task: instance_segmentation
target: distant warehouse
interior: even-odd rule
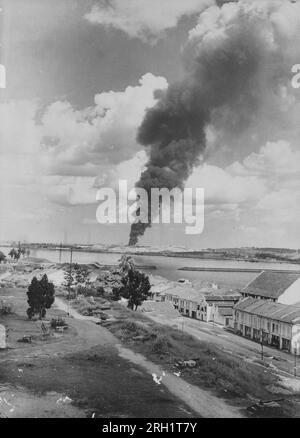
[[[300,354],[300,305],[286,305],[274,302],[248,297],[239,302],[234,309],[235,330],[242,335],[250,339],[293,353]]]

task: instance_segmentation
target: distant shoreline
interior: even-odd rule
[[[36,250],[62,251],[64,252],[72,250],[78,252],[100,254],[116,254],[121,255],[125,253],[135,256],[142,256],[153,257],[157,256],[173,258],[187,258],[207,260],[238,261],[252,263],[266,263],[291,264],[300,265],[300,258],[297,250],[269,248],[238,248],[202,250],[198,251],[185,251],[159,250],[155,251],[150,249],[146,250],[132,247],[116,248],[112,247],[104,248],[99,248],[91,246],[73,245],[65,245],[61,247],[53,244],[32,244],[25,244],[29,249]],[[3,247],[12,247],[12,245],[0,245]]]

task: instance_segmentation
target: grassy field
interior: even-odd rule
[[[9,315],[0,318],[0,324],[4,324],[8,330],[8,349],[0,351],[0,416],[37,418],[44,417],[51,418],[62,417],[129,418],[133,417],[158,418],[168,417],[189,418],[195,417],[195,413],[163,387],[154,384],[152,377],[139,367],[119,357],[115,344],[116,340],[113,335],[97,325],[84,323],[68,317],[54,306],[47,314],[46,319],[64,316],[68,324],[68,328],[63,334],[57,333],[44,339],[41,327],[41,321],[29,321],[26,316],[26,289],[9,289],[1,288],[0,296],[13,304],[13,312]],[[24,334],[32,336],[32,343],[17,342]]]
[[[299,412],[298,408],[299,396],[294,394],[292,398],[286,395],[275,396],[269,389],[278,386],[280,392],[278,377],[262,366],[240,360],[219,349],[215,346],[198,340],[191,336],[176,329],[160,325],[152,321],[140,312],[134,312],[119,304],[115,304],[113,314],[116,320],[110,323],[105,323],[106,327],[125,344],[154,362],[164,366],[168,370],[178,374],[192,384],[211,391],[215,394],[229,401],[235,405],[247,407],[261,400],[272,400],[280,398],[283,403],[277,409],[273,407],[270,412],[265,407],[256,412],[256,416],[289,416],[292,411],[295,416],[295,410]],[[197,363],[194,367],[183,366],[179,362],[193,360]]]
[[[16,406],[15,417],[25,412],[25,416],[51,417],[68,416],[72,417],[94,415],[100,417],[108,416],[119,417],[193,417],[193,412],[169,393],[165,387],[155,385],[151,377],[140,368],[119,357],[114,344],[119,341],[131,350],[138,352],[167,371],[175,373],[190,383],[225,399],[231,404],[245,409],[261,400],[284,399],[277,407],[257,409],[254,414],[245,410],[246,415],[281,417],[300,416],[299,401],[298,394],[274,395],[270,388],[279,388],[278,377],[264,367],[237,359],[215,346],[199,340],[177,329],[161,325],[151,320],[143,313],[130,311],[125,307],[116,303],[111,303],[111,308],[105,312],[111,321],[102,321],[102,324],[109,332],[94,324],[87,324],[68,317],[61,311],[54,307],[47,314],[47,319],[65,317],[69,326],[65,333],[55,333],[50,337],[43,337],[40,321],[28,321],[26,314],[26,288],[10,289],[1,288],[0,297],[12,303],[13,313],[2,318],[0,322],[8,329],[9,350],[0,352],[0,396],[4,395],[9,400],[10,394],[14,394],[13,402]],[[93,305],[87,300],[77,302],[76,307],[83,312],[96,310],[103,300],[95,298]],[[70,406],[59,406],[56,402],[67,395],[72,401]],[[25,344],[17,341],[25,335],[32,335],[32,344]],[[195,360],[195,367],[182,366],[182,361]]]

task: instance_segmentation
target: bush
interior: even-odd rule
[[[130,321],[130,320],[124,322],[121,327],[123,331],[124,331],[133,335],[133,336],[146,334],[146,330],[139,324],[134,321]]]
[[[9,314],[13,313],[13,307],[11,303],[7,303],[3,301],[0,301],[0,315],[3,316],[9,315]]]
[[[60,318],[52,318],[51,321],[50,326],[51,324],[51,328],[56,329],[58,327],[63,327],[67,325],[64,319],[59,317]]]
[[[103,286],[98,286],[96,289],[96,295],[100,297],[104,297],[105,294],[105,290]]]
[[[155,354],[163,354],[161,355],[169,354],[172,347],[172,345],[168,338],[165,336],[156,336],[158,337],[154,338],[151,348],[151,352]]]
[[[92,296],[96,294],[96,292],[94,288],[90,286],[83,286],[81,285],[77,287],[77,295],[82,295],[86,297],[88,296]]]

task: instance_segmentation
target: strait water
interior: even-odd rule
[[[194,259],[196,258],[155,256],[141,255],[134,255],[133,257],[137,265],[154,265],[157,269],[152,271],[146,270],[145,272],[161,276],[173,281],[183,278],[190,280],[196,286],[204,285],[207,283],[215,283],[222,287],[233,288],[239,288],[243,287],[256,277],[257,273],[233,272],[199,272],[179,271],[178,269],[184,267],[234,268],[276,269],[299,270],[299,265],[283,263],[249,262],[244,261],[228,260]],[[101,264],[116,264],[121,256],[120,254],[108,253],[97,253],[73,251],[73,262],[84,263],[97,262]],[[59,250],[40,249],[34,250],[32,248],[30,256],[39,258],[46,259],[52,262],[60,262],[60,257]],[[61,256],[61,262],[70,262],[70,251],[62,251]],[[0,250],[7,255],[11,248],[0,247]]]

